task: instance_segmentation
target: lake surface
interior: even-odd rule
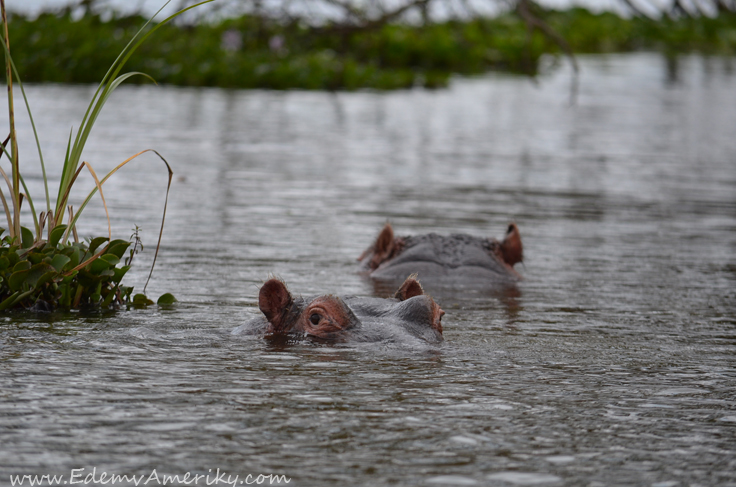
[[[285,475],[293,486],[513,486],[524,485],[639,486],[736,485],[736,60],[683,57],[675,66],[652,54],[583,58],[578,94],[571,104],[571,73],[563,67],[534,81],[501,75],[455,80],[448,90],[341,93],[238,91],[125,86],[112,97],[93,132],[84,157],[102,174],[141,149],[156,148],[175,169],[160,257],[146,293],[153,298],[170,291],[181,301],[176,306],[100,314],[6,315],[0,318],[0,485],[10,485],[10,475],[60,475],[62,481],[115,486],[100,475],[143,475],[151,486],[166,475],[180,475],[178,485],[209,485],[219,471],[254,483],[259,475]],[[374,285],[356,272],[356,259],[388,219],[400,234],[463,232],[500,238],[509,220],[518,223],[525,246],[524,281],[508,292],[428,288],[444,309],[445,342],[440,347],[275,345],[229,333],[257,314],[258,286],[273,274],[284,279],[295,294],[375,294]],[[145,153],[105,185],[115,236],[126,239],[138,224],[145,247],[125,281],[142,291],[155,246],[166,184],[166,170],[154,156]],[[27,86],[51,175],[58,175],[70,126],[78,124],[94,89],[88,86]],[[21,161],[38,206],[44,198],[28,121],[21,117]],[[84,235],[107,234],[104,213],[96,203],[79,230]]]

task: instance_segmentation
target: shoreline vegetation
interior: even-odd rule
[[[420,26],[394,20],[369,28],[349,28],[339,25],[308,26],[301,20],[288,21],[250,13],[236,17],[161,25],[154,41],[141,46],[127,64],[129,70],[145,72],[161,84],[239,88],[334,90],[378,89],[387,90],[423,86],[429,88],[445,87],[451,75],[475,75],[495,70],[536,76],[542,55],[657,51],[670,58],[688,52],[727,56],[736,55],[736,13],[726,9],[715,16],[665,15],[655,19],[639,14],[626,19],[614,13],[593,13],[585,9],[547,10],[532,3],[534,19],[543,22],[533,28],[519,9],[493,17],[425,23]],[[71,7],[54,12],[48,11],[33,18],[11,13],[8,24],[13,44],[13,58],[25,82],[96,83],[145,21],[146,17],[88,10],[84,15],[74,15]],[[133,83],[147,83],[147,79],[137,78]]]

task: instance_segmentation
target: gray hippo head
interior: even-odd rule
[[[367,248],[359,258],[361,270],[366,271],[373,279],[396,280],[410,274],[417,274],[424,280],[434,281],[444,279],[453,282],[464,282],[507,283],[523,279],[514,269],[515,264],[523,261],[523,247],[518,227],[514,222],[509,224],[504,239],[500,242],[493,238],[484,238],[461,234],[455,234],[444,236],[433,233],[418,236],[396,237],[390,224],[386,223],[373,244]]]
[[[271,279],[264,283],[259,292],[259,307],[265,318],[255,319],[250,328],[271,337],[301,337],[327,342],[340,342],[357,341],[361,342],[400,341],[405,338],[414,337],[429,343],[438,343],[443,341],[441,319],[445,313],[431,297],[425,294],[419,282],[412,276],[407,278],[392,298],[382,298],[328,295],[313,297],[294,297],[288,290],[285,283],[278,279]]]

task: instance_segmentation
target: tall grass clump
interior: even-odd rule
[[[83,150],[96,120],[109,97],[120,84],[134,76],[151,77],[141,72],[119,73],[137,48],[157,29],[182,13],[212,0],[207,0],[184,9],[149,28],[153,19],[171,0],[140,28],[111,65],[93,96],[76,133],[71,130],[54,205],[51,199],[48,179],[38,134],[18,70],[13,61],[4,0],[0,0],[2,27],[0,38],[4,53],[8,101],[9,134],[1,146],[0,157],[10,162],[10,177],[0,164],[0,175],[7,185],[8,194],[0,188],[0,202],[7,221],[7,228],[0,228],[0,310],[17,308],[42,310],[93,307],[109,308],[125,304],[150,303],[144,294],[132,295],[133,288],[121,285],[121,280],[129,269],[134,255],[139,249],[137,231],[132,242],[120,239],[113,240],[109,214],[102,187],[108,179],[129,162],[145,152],[154,152],[168,169],[167,201],[173,173],[167,161],[156,151],[149,149],[137,153],[122,162],[100,179],[91,165],[82,159]],[[44,183],[45,198],[39,213],[21,174],[15,125],[14,85],[20,90],[32,126]],[[108,224],[108,235],[80,241],[76,231],[76,225],[84,209],[97,192],[105,210]],[[77,177],[85,170],[89,171],[96,185],[76,211],[68,202]],[[27,202],[33,222],[30,228],[21,224],[21,206]],[[174,298],[165,294],[158,302],[164,303]],[[166,212],[166,202],[163,211],[159,245]],[[151,269],[152,273],[158,251],[158,245]]]

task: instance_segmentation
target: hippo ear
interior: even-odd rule
[[[272,323],[279,318],[284,309],[287,309],[292,303],[292,297],[286,287],[285,283],[278,279],[273,278],[267,281],[261,288],[259,294],[259,307],[269,322]]]
[[[365,251],[358,259],[359,261],[363,261],[366,257],[371,256],[370,260],[366,265],[366,267],[372,270],[377,268],[385,261],[391,258],[397,247],[392,227],[387,222],[379,234],[374,244]]]
[[[394,245],[394,233],[392,227],[390,223],[386,223],[382,230],[377,238],[374,248],[374,252],[377,254],[386,255],[386,256],[390,255],[393,249]]]
[[[503,241],[500,245],[501,254],[503,259],[508,265],[512,266],[517,263],[523,261],[523,246],[518,228],[515,223],[511,222],[508,227],[507,232]]]
[[[400,301],[404,301],[412,297],[423,295],[424,293],[423,289],[417,279],[417,275],[413,274],[407,278],[397,291],[393,297],[396,298]]]

